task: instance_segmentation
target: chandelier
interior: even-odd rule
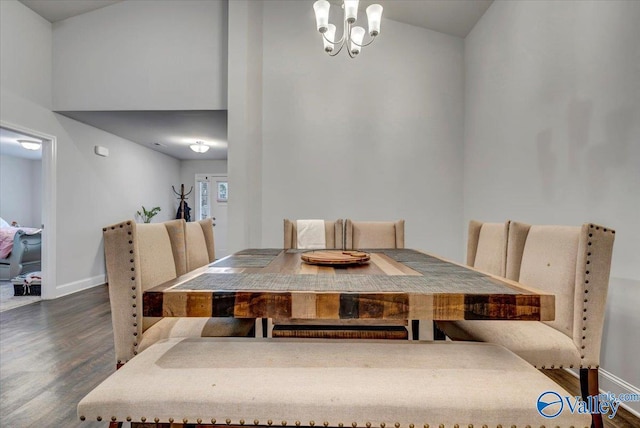
[[[330,4],[327,0],[317,0],[313,6],[315,12],[317,27],[323,38],[324,47],[325,51],[331,56],[337,56],[346,44],[348,54],[352,58],[359,54],[362,48],[371,44],[380,33],[381,18],[383,10],[382,6],[378,4],[373,4],[367,7],[366,12],[368,20],[368,27],[371,40],[364,44],[365,29],[360,26],[354,26],[357,19],[359,0],[344,0],[343,7],[344,11],[343,30],[342,37],[336,41],[336,26],[328,23]]]

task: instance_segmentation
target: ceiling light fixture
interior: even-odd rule
[[[191,145],[190,144],[190,149],[198,153],[204,153],[206,152],[211,148],[202,141],[196,141],[196,143]]]
[[[38,141],[28,140],[17,140],[18,143],[24,148],[28,150],[34,150],[32,151],[39,150],[41,147],[42,143]]]
[[[383,10],[382,6],[378,4],[373,4],[367,7],[366,12],[368,20],[368,28],[371,39],[368,43],[363,43],[365,32],[365,28],[358,26],[353,26],[357,19],[359,0],[344,0],[343,7],[344,11],[343,30],[342,37],[337,42],[335,36],[336,30],[336,26],[328,23],[330,4],[327,0],[317,0],[313,6],[315,12],[317,27],[318,31],[322,34],[325,52],[332,56],[339,54],[343,47],[347,44],[347,51],[350,57],[353,58],[360,53],[362,48],[371,44],[380,33],[381,18]]]

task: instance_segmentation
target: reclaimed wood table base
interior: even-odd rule
[[[255,259],[248,249],[145,292],[143,298],[144,316],[268,318],[281,319],[320,319],[455,320],[526,320],[545,321],[554,319],[554,296],[529,289],[518,283],[490,275],[413,250],[370,250],[370,262],[362,265],[336,266],[315,266],[304,263],[298,250],[263,250],[256,250]]]

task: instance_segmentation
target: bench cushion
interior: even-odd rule
[[[498,345],[479,343],[318,340],[266,340],[227,338],[188,338],[160,341],[139,354],[85,397],[78,405],[78,414],[83,419],[150,421],[180,421],[211,423],[212,419],[224,424],[293,425],[359,426],[410,426],[468,425],[537,426],[544,425],[586,427],[592,422],[588,415],[573,415],[567,409],[551,422],[538,414],[535,403],[542,392],[554,391],[565,397],[569,394],[516,355]]]

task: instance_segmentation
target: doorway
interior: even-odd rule
[[[208,218],[212,218],[214,227],[214,234],[215,256],[218,259],[229,255],[228,248],[228,221],[227,216],[228,186],[227,175],[217,174],[196,174],[195,180],[196,198],[195,212],[196,214],[196,221]]]
[[[19,139],[24,139],[41,143],[40,154],[40,165],[39,170],[32,170],[30,175],[35,176],[40,180],[32,179],[41,183],[40,188],[36,190],[33,197],[39,200],[32,205],[36,212],[30,217],[23,217],[22,223],[40,223],[31,225],[27,224],[21,225],[41,230],[40,261],[38,269],[42,278],[40,289],[40,298],[45,299],[52,299],[56,297],[55,241],[56,223],[55,201],[56,197],[56,151],[57,144],[56,137],[48,134],[4,121],[0,121],[0,133],[13,136],[8,140],[4,137],[2,143],[2,156],[15,152],[7,151],[7,144],[11,143],[16,148],[22,149],[17,141]],[[30,267],[24,267],[23,271],[31,271],[34,265]],[[18,299],[30,296],[16,296],[12,296]],[[7,221],[19,223],[19,221],[12,219]],[[31,285],[27,292],[32,293]],[[5,188],[4,197],[8,194]],[[31,299],[30,303],[39,299]],[[16,291],[12,285],[12,291]]]

